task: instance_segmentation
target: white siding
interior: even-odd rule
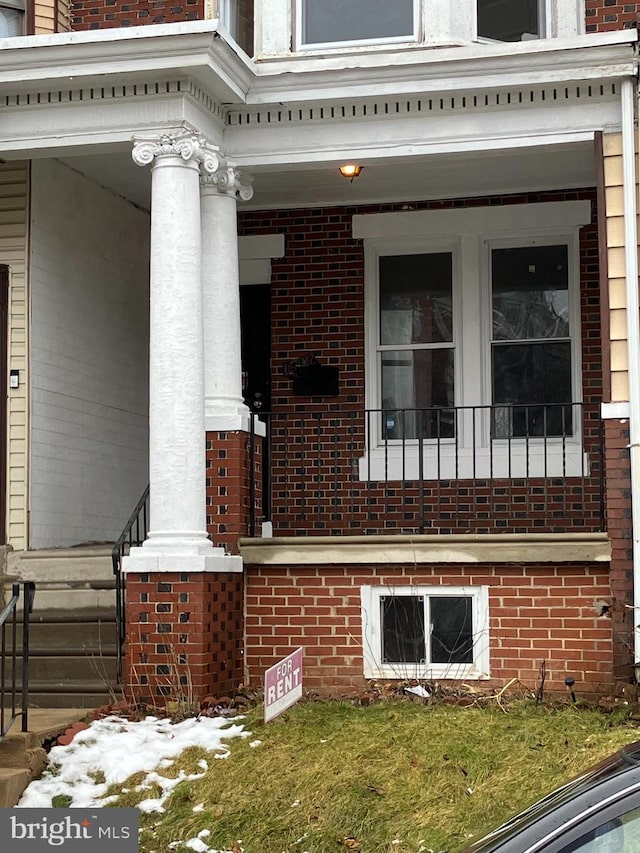
[[[7,540],[17,551],[26,547],[27,517],[26,470],[27,386],[27,348],[26,271],[28,172],[28,162],[0,163],[0,264],[9,265],[9,318],[8,341],[8,368],[20,370],[20,388],[8,391],[8,405]]]
[[[31,308],[32,312],[31,361],[32,392],[31,469],[31,548],[38,548],[112,540],[117,537],[148,481],[148,290],[149,220],[147,215],[57,161],[37,161],[32,166]]]

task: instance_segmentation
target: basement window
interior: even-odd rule
[[[536,39],[543,37],[544,0],[477,0],[477,29],[478,37],[492,40],[509,42]]]
[[[368,678],[426,679],[439,678],[485,678],[489,676],[488,644],[488,591],[486,587],[365,587],[361,590],[364,660],[364,675]]]
[[[0,5],[0,38],[8,38],[21,36],[25,34],[25,5],[24,0],[1,0]]]

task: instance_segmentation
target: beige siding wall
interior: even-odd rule
[[[613,402],[629,401],[629,389],[627,351],[627,326],[625,284],[624,209],[623,188],[622,139],[621,134],[606,134],[603,139],[604,169],[606,204],[608,261],[608,289],[610,321],[611,369],[611,398]]]
[[[9,339],[8,368],[20,370],[20,388],[9,390],[8,409],[8,472],[7,480],[8,542],[17,550],[26,548],[27,512],[27,422],[28,411],[27,352],[28,309],[26,269],[28,230],[27,222],[29,166],[27,162],[0,163],[0,263],[9,265]]]
[[[70,5],[69,0],[60,0],[56,3],[52,0],[36,0],[35,5],[35,34],[46,34],[54,32],[61,32],[70,30]]]

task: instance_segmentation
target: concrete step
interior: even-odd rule
[[[25,789],[29,785],[33,778],[29,769],[24,768],[4,768],[0,766],[0,808],[10,808],[16,805],[20,799]]]
[[[121,691],[117,683],[117,633],[114,609],[92,608],[75,611],[55,609],[32,613],[30,627],[29,705],[41,707],[78,707],[89,708],[100,707],[121,698]],[[18,626],[17,647],[20,651],[22,644],[21,626]],[[18,688],[21,680],[21,655],[18,655]]]
[[[29,690],[29,706],[36,709],[45,708],[54,708],[58,709],[73,708],[96,709],[120,701],[123,697],[121,689],[116,685],[110,687],[102,680],[95,678],[95,680],[64,681],[46,680],[30,681]]]
[[[65,709],[33,709],[28,714],[28,732],[20,732],[21,720],[17,719],[5,738],[0,744],[0,808],[9,808],[16,805],[28,784],[40,775],[46,763],[47,755],[43,745],[62,733],[73,723],[86,718],[87,710],[76,706]]]
[[[115,579],[113,573],[111,558],[112,544],[104,545],[17,552],[8,552],[6,562],[7,584],[11,578],[34,581],[37,587],[34,605],[35,609],[80,609],[113,607],[115,602]]]

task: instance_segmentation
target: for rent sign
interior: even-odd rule
[[[303,649],[299,648],[265,672],[265,722],[273,718],[292,705],[302,697],[302,663]]]

